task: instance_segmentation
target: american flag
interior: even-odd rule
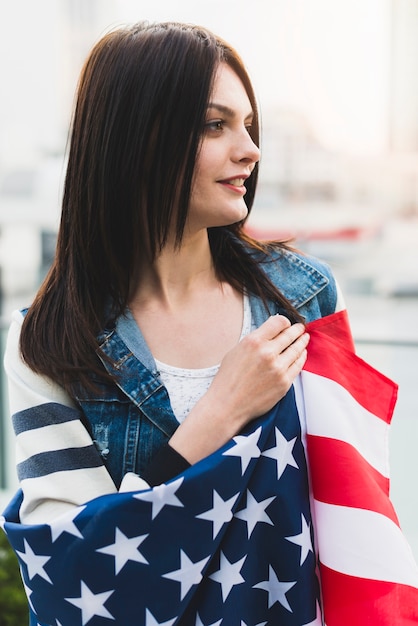
[[[418,623],[418,569],[410,548],[399,526],[399,522],[389,496],[388,431],[397,397],[397,386],[354,354],[346,311],[310,323],[311,338],[308,360],[301,375],[308,433],[307,444],[313,495],[312,513],[320,562],[321,582],[326,626],[408,626]]]
[[[19,523],[20,493],[4,512],[3,527],[19,559],[33,626],[103,626],[112,622],[120,626],[295,626],[344,625],[403,626],[418,624],[418,571],[387,494],[389,486],[386,458],[386,436],[396,397],[396,386],[354,355],[345,313],[339,313],[308,325],[311,336],[308,361],[297,385],[269,412],[221,449],[166,484],[147,490],[101,496],[48,524],[28,526]],[[301,432],[300,422],[307,424],[307,435]],[[305,443],[310,461],[306,467]]]

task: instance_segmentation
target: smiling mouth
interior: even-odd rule
[[[228,185],[235,187],[243,187],[245,182],[246,178],[242,177],[236,177],[238,178],[234,178],[222,180],[219,181],[221,184]]]

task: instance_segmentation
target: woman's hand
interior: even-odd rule
[[[220,447],[241,430],[248,422],[270,410],[287,392],[306,361],[309,337],[302,324],[291,325],[289,320],[283,316],[277,315],[271,317],[259,328],[248,335],[224,357],[219,370],[206,394],[202,397],[170,440],[170,445],[191,463],[196,462]]]
[[[212,403],[226,407],[231,420],[237,420],[237,428],[240,429],[250,420],[261,415],[270,409],[286,394],[294,380],[301,370],[306,360],[309,337],[302,324],[291,325],[285,316],[272,316],[262,326],[248,335],[232,350],[224,357],[219,371],[208,392]]]

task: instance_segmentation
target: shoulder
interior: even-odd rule
[[[20,311],[14,311],[12,314],[11,321],[8,332],[6,345],[4,355],[4,364],[7,372],[12,369],[15,369],[23,362],[20,354],[20,337],[22,325],[24,317],[24,312]]]
[[[338,295],[339,291],[333,272],[327,263],[315,257],[293,250],[279,246],[270,247],[269,253],[250,252],[255,255],[260,266],[271,281],[304,317],[307,322],[332,314],[340,307]]]
[[[26,409],[32,406],[42,404],[46,402],[54,402],[72,407],[73,403],[68,394],[57,384],[45,376],[36,373],[25,363],[20,350],[20,334],[26,310],[13,312],[7,338],[4,354],[4,367],[8,378],[9,396],[9,402],[12,413]]]

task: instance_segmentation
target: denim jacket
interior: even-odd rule
[[[154,360],[138,327],[129,311],[120,317],[113,328],[104,330],[98,338],[101,350],[109,358],[101,360],[109,373],[116,375],[117,383],[97,382],[99,391],[94,394],[83,390],[76,390],[76,400],[81,410],[85,422],[117,487],[126,473],[131,472],[141,475],[155,454],[171,437],[179,424],[172,411],[168,394],[160,379]],[[272,281],[308,322],[335,312],[337,297],[337,290],[334,278],[328,266],[314,258],[287,251],[279,251],[273,259],[263,263],[263,269]],[[271,315],[278,312],[277,304],[270,302],[268,312],[259,298],[250,295],[250,300],[253,322],[258,327]]]

